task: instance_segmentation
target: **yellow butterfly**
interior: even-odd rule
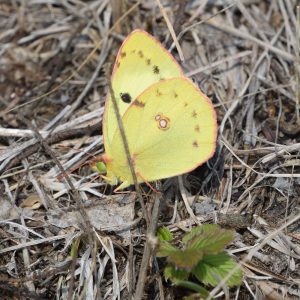
[[[111,80],[114,93],[120,113],[132,161],[138,182],[149,182],[181,174],[192,170],[206,161],[215,153],[217,131],[216,114],[211,102],[190,80],[185,77],[179,65],[166,49],[152,36],[141,30],[135,30],[124,41],[117,56]],[[106,101],[103,122],[103,130],[105,153],[103,160],[106,164],[107,173],[104,178],[112,185],[122,182],[117,191],[134,183],[132,177],[125,152],[123,143],[112,103],[111,97],[109,95]]]

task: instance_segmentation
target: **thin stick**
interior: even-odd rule
[[[207,18],[204,19],[198,22],[192,24],[192,25],[185,27],[184,28],[178,35],[177,38],[177,40],[180,40],[184,34],[193,28],[200,25],[205,22],[219,14],[220,14],[225,11],[232,7],[232,6],[236,5],[236,3],[232,3],[232,4],[226,7],[212,15]],[[173,45],[169,48],[173,49]],[[175,42],[174,43],[175,45]]]
[[[152,212],[151,222],[147,232],[147,239],[145,245],[143,256],[139,273],[138,281],[136,287],[136,292],[134,298],[134,300],[139,300],[143,298],[144,289],[149,261],[152,253],[153,247],[153,241],[155,234],[157,223],[159,213],[160,199],[160,193],[156,193],[155,196],[155,200]]]
[[[281,227],[277,229],[265,236],[263,240],[258,244],[253,247],[245,257],[241,260],[239,264],[237,264],[234,268],[230,270],[227,274],[220,282],[210,293],[209,298],[208,296],[207,300],[211,299],[216,295],[223,284],[226,284],[227,280],[240,268],[240,264],[249,260],[258,250],[262,249],[265,244],[286,228],[290,225],[297,222],[300,218],[300,214],[297,214],[296,216],[287,220],[286,221]]]
[[[145,206],[143,199],[141,195],[140,189],[135,171],[132,162],[129,148],[127,140],[125,133],[123,124],[119,110],[115,96],[110,79],[108,82],[109,90],[115,114],[120,132],[123,145],[127,160],[130,170],[134,184],[138,197],[140,203],[143,211],[144,217],[146,221],[147,225],[148,228],[149,225],[149,219]]]
[[[221,24],[218,23],[214,20],[211,20],[204,22],[211,26],[234,36],[236,36],[242,39],[248,40],[256,44],[265,49],[269,50],[269,51],[278,55],[290,62],[296,61],[295,60],[295,56],[289,53],[288,52],[274,46],[270,43],[265,42],[259,39],[254,37],[251,35],[247,33],[230,26],[223,23]]]
[[[299,125],[300,119],[300,111],[299,113],[300,107],[300,62],[300,6],[297,6],[297,17],[296,36],[296,92],[296,112],[297,122]]]
[[[79,66],[75,71],[71,73],[71,75],[66,78],[66,79],[62,81],[62,83],[52,89],[48,92],[42,95],[35,97],[27,102],[23,104],[17,106],[5,112],[7,113],[35,102],[44,98],[59,90],[63,85],[71,79],[78,74],[78,73],[83,67],[93,56],[100,47],[102,43],[103,40],[107,38],[112,31],[134,10],[137,8],[140,3],[140,1],[139,1],[129,9],[111,28],[105,35],[101,41],[99,41],[92,51],[89,54],[86,58]]]
[[[156,0],[158,6],[164,18],[168,28],[173,40],[178,52],[179,56],[182,62],[183,60],[184,62],[184,56],[178,41],[176,35],[176,34],[170,21],[167,14],[166,14],[165,10],[160,1],[161,0]]]

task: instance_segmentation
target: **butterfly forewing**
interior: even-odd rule
[[[165,48],[155,39],[147,33],[141,30],[136,30],[129,35],[123,43],[117,56],[112,76],[112,86],[121,116],[122,116],[134,99],[147,88],[156,82],[169,78],[183,76],[182,70],[175,60]],[[107,97],[103,122],[103,131],[106,154],[110,156],[111,152],[111,145],[113,136],[117,127],[117,121],[110,96]]]

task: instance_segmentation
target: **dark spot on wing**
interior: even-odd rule
[[[126,56],[126,52],[124,51],[125,52],[121,52],[120,56],[121,54],[121,58],[127,57]]]
[[[142,108],[145,106],[145,103],[141,102],[137,99],[138,100],[136,100],[131,104]]]
[[[194,146],[192,147],[197,147],[195,148],[199,147],[198,142],[196,141],[194,141],[192,145]]]
[[[146,64],[149,65],[151,64],[151,59],[146,59]]]
[[[160,72],[159,68],[156,64],[155,66],[154,64],[153,69],[154,74],[159,74]]]
[[[156,94],[158,97],[162,95],[162,94],[159,89],[156,89]]]
[[[132,99],[129,93],[120,93],[120,96],[123,102],[128,103],[130,103]]]
[[[144,55],[142,51],[140,49],[138,52],[139,57],[142,58],[144,57]]]

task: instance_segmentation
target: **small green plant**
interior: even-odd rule
[[[163,227],[158,230],[159,245],[157,253],[157,257],[167,257],[168,263],[164,270],[165,278],[172,280],[174,284],[188,288],[196,292],[202,297],[206,298],[209,294],[208,290],[201,285],[197,284],[194,279],[206,286],[216,286],[221,280],[225,278],[230,271],[238,265],[224,250],[225,246],[234,239],[234,235],[233,231],[224,229],[215,224],[206,224],[194,228],[182,238],[182,247],[178,248],[172,245],[173,235],[167,228]],[[229,287],[240,285],[242,280],[242,273],[239,268],[226,280],[226,285]]]

